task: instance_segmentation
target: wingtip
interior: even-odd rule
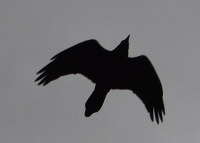
[[[55,59],[57,55],[55,56],[54,56],[49,60],[54,60]]]
[[[43,69],[40,70],[36,73],[36,75],[42,73]]]
[[[164,115],[166,115],[165,108],[163,104],[163,108],[162,111]]]
[[[165,113],[164,109],[158,109],[152,108],[154,109],[147,111],[149,112],[151,121],[154,122],[154,118],[156,122],[158,124],[162,122],[163,122],[163,117],[165,114]]]

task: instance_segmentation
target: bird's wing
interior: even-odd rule
[[[146,56],[138,56],[140,57],[133,58],[129,58],[127,63],[128,67],[128,72],[131,77],[132,83],[133,83],[132,88],[133,92],[141,99],[150,115],[152,122],[154,119],[154,115],[157,122],[158,124],[159,122],[159,118],[162,122],[163,120],[163,114],[165,114],[165,111],[163,99],[163,92],[161,83],[157,74],[153,66],[149,60]]]
[[[41,74],[35,81],[41,81],[37,84],[39,85],[41,84],[45,85],[54,80],[64,75],[80,73],[84,75],[90,79],[94,82],[96,81],[97,76],[99,76],[99,71],[106,61],[107,56],[108,58],[109,51],[108,51],[101,46],[96,40],[89,40],[82,42],[71,47],[59,53],[50,59],[53,60],[47,65],[39,71],[38,70],[37,74]]]

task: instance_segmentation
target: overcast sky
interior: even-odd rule
[[[80,0],[1,0],[0,3],[0,142],[5,143],[123,143],[196,143],[200,141],[200,123],[200,39],[200,0],[194,0]],[[60,79],[51,83],[45,87],[39,86],[33,81],[36,79],[36,72],[48,63],[51,57],[63,50],[85,40],[92,39],[97,39],[102,46],[109,50],[113,49],[119,44],[121,40],[125,39],[131,33],[130,42],[129,57],[139,56],[143,54],[149,57],[155,68],[163,85],[166,114],[164,118],[164,122],[158,125],[156,122],[151,122],[149,115],[141,101],[130,91],[117,90],[113,90],[109,92],[101,110],[87,119],[84,115],[85,107],[85,103],[94,88],[94,84],[83,76],[79,75],[71,75]]]

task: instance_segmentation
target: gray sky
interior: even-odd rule
[[[0,75],[0,142],[5,143],[120,143],[124,142],[129,143],[155,143],[159,142],[166,143],[178,143],[199,142],[200,124],[200,85],[200,55],[200,0],[102,0],[100,1],[94,0],[0,0]],[[130,91],[125,91],[113,90],[109,92],[101,111],[88,118],[84,118],[85,102],[94,89],[94,84],[84,77],[80,75],[73,75],[61,78],[51,83],[45,87],[38,87],[34,81],[36,77],[35,73],[49,62],[50,58],[59,52],[73,45],[88,39],[97,39],[103,47],[109,50],[113,49],[131,33],[129,55],[131,57],[138,56],[142,54],[147,55],[152,62],[162,82],[164,93],[164,99],[166,110],[166,115],[163,123],[157,125],[156,122],[151,122],[149,115],[141,101]]]

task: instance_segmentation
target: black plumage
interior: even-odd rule
[[[51,59],[52,61],[38,72],[41,75],[34,81],[39,81],[38,85],[46,85],[50,82],[59,78],[59,77],[71,74],[76,74],[80,73],[89,79],[96,84],[95,88],[93,92],[87,101],[85,105],[86,108],[85,115],[87,117],[91,116],[93,113],[98,112],[101,108],[108,92],[112,89],[126,89],[131,90],[141,99],[150,115],[152,122],[154,119],[154,114],[158,124],[159,120],[163,121],[163,114],[165,114],[165,110],[163,100],[163,92],[161,83],[155,70],[153,66],[147,57],[143,55],[137,57],[131,58],[128,57],[129,41],[129,35],[125,40],[121,41],[121,42],[114,50],[110,51],[105,49],[95,40],[89,40],[82,42],[67,49],[59,53],[52,58]]]

